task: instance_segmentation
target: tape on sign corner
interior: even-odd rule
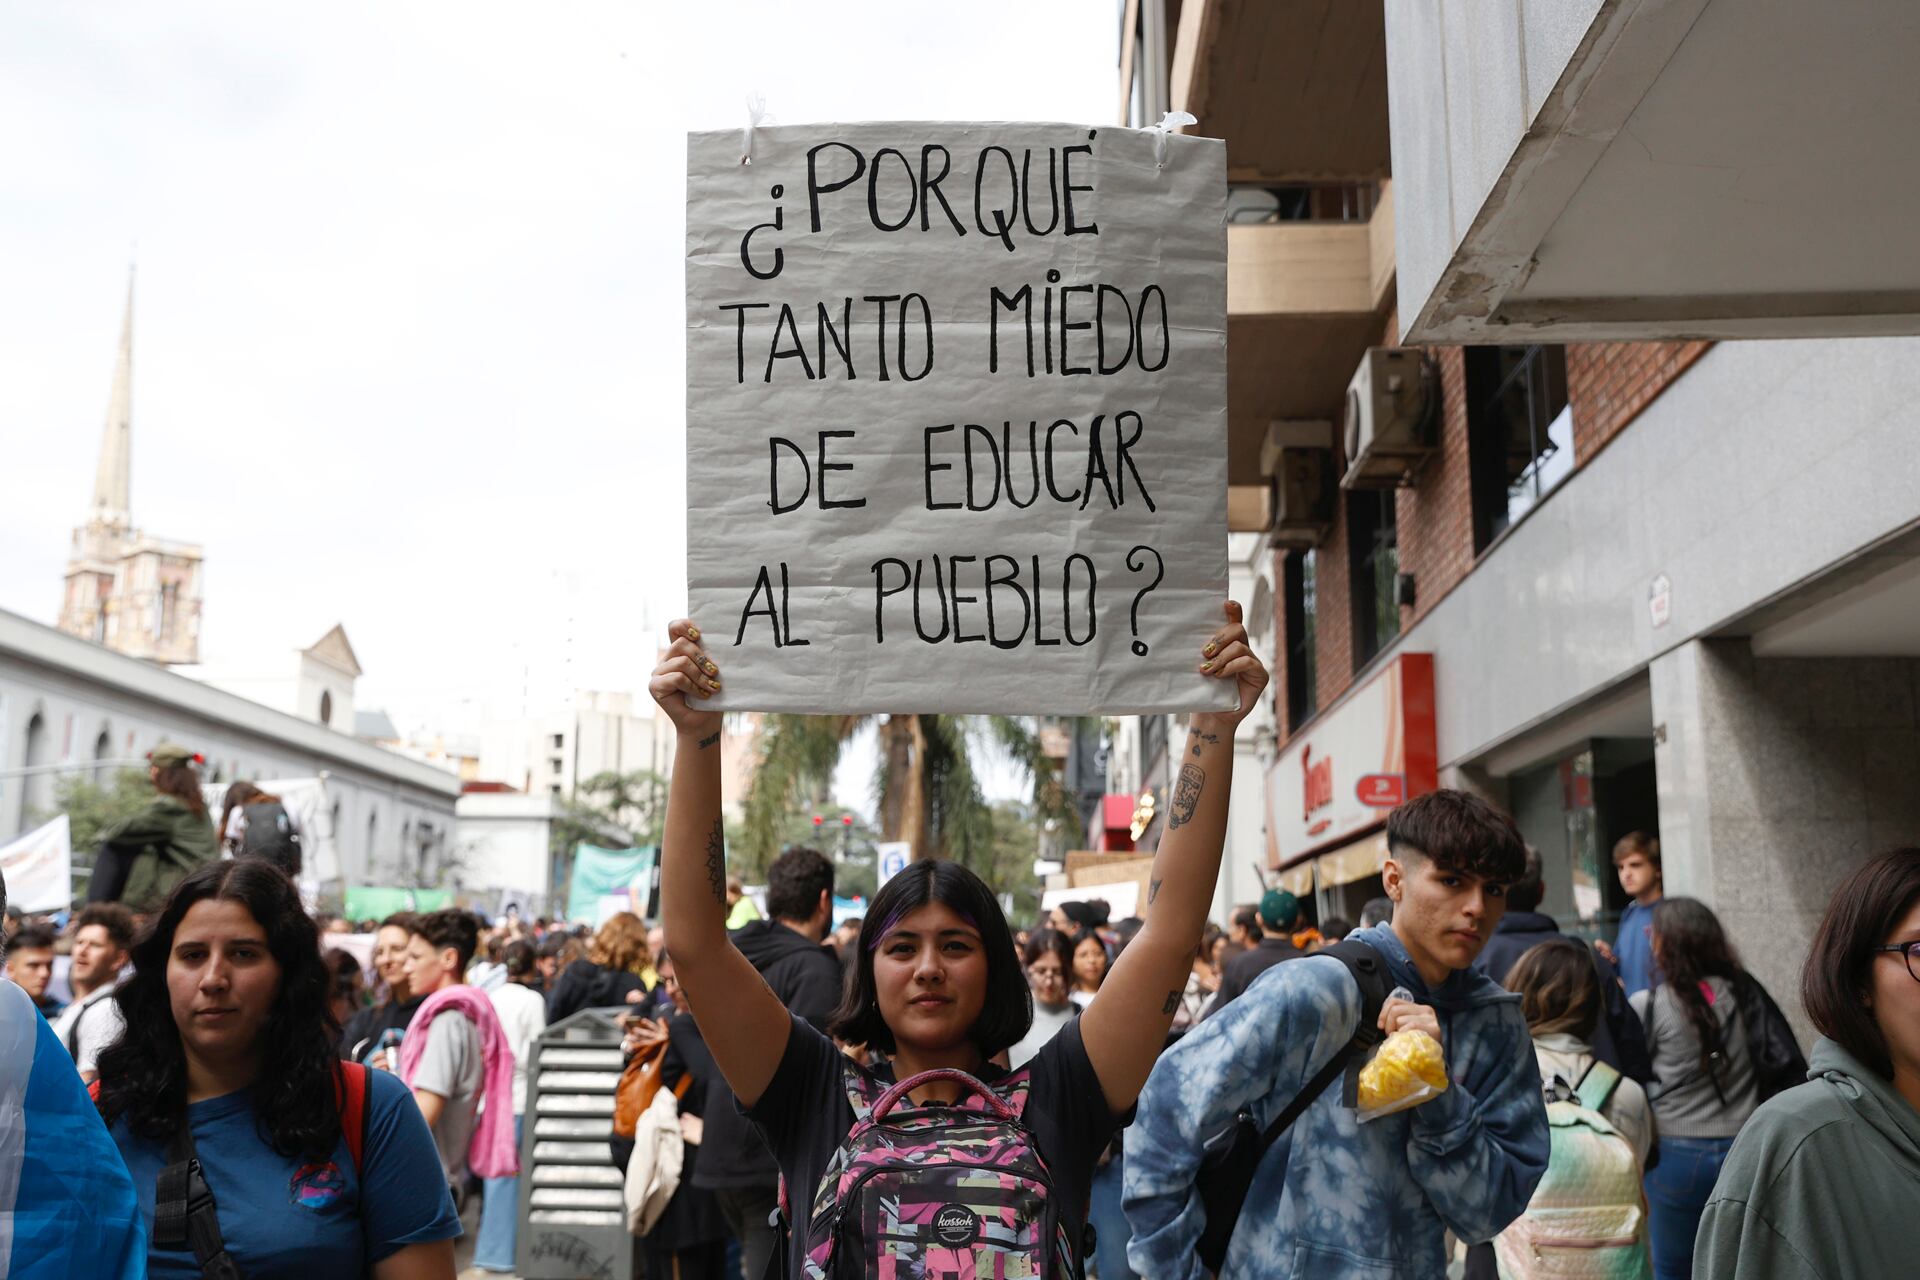
[[[1155,155],[1156,169],[1165,169],[1167,145],[1169,135],[1174,129],[1198,123],[1197,117],[1185,111],[1167,111],[1157,124],[1147,127],[1147,131],[1155,134]]]

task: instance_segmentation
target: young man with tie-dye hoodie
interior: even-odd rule
[[[1522,1213],[1548,1162],[1549,1140],[1538,1070],[1517,997],[1469,968],[1504,914],[1504,887],[1522,874],[1525,847],[1510,818],[1474,796],[1444,789],[1412,800],[1389,815],[1383,880],[1395,906],[1392,922],[1351,935],[1377,949],[1387,965],[1387,988],[1405,987],[1413,1001],[1388,999],[1378,1021],[1382,1031],[1423,1028],[1442,1043],[1451,1087],[1421,1105],[1361,1125],[1336,1080],[1280,1138],[1259,1164],[1226,1255],[1221,1278],[1309,1277],[1313,1280],[1439,1280],[1446,1274],[1444,1232],[1473,1243],[1489,1240]],[[1161,1057],[1139,1099],[1137,1119],[1126,1134],[1125,1207],[1133,1234],[1129,1254],[1134,1271],[1160,1280],[1206,1276],[1195,1249],[1205,1222],[1195,1182],[1205,1140],[1227,1127],[1243,1106],[1263,1129],[1354,1034],[1362,1005],[1357,983],[1338,958],[1309,956],[1271,969],[1221,1014],[1202,1023]]]

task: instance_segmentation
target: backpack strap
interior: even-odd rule
[[[363,1161],[369,1120],[367,1102],[370,1069],[363,1064],[335,1061],[335,1080],[342,1132],[356,1173],[364,1182]]]
[[[1387,972],[1380,954],[1364,942],[1348,938],[1312,954],[1335,957],[1348,968],[1358,987],[1361,1005],[1355,1032],[1349,1040],[1302,1088],[1261,1135],[1259,1152],[1262,1157],[1276,1140],[1355,1060],[1361,1050],[1384,1039],[1376,1025],[1387,994]],[[1350,1076],[1346,1087],[1357,1091],[1357,1079]]]
[[[1583,1108],[1598,1113],[1602,1112],[1623,1078],[1618,1070],[1595,1058],[1574,1090],[1575,1098]]]
[[[882,1092],[860,1067],[853,1060],[842,1055],[842,1085],[857,1124],[867,1119]]]
[[[226,1248],[220,1232],[215,1201],[195,1151],[189,1117],[184,1114],[167,1151],[168,1162],[157,1176],[152,1241],[163,1248],[190,1247],[205,1280],[245,1280],[242,1271]]]

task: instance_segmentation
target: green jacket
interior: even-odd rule
[[[1753,1114],[1734,1144],[1701,1220],[1695,1251],[1694,1280],[1854,1280],[1915,1274],[1914,1219],[1920,1200],[1920,1113],[1884,1080],[1830,1040],[1821,1037],[1813,1050],[1807,1083],[1776,1096]]]
[[[157,910],[181,879],[219,854],[211,821],[205,814],[196,815],[174,796],[159,793],[144,809],[109,828],[100,838],[100,844],[118,847],[134,856],[120,900],[135,911]]]

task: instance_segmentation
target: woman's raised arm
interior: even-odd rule
[[[1196,660],[1206,676],[1236,683],[1239,702],[1233,712],[1195,714],[1179,758],[1167,828],[1151,869],[1143,927],[1126,948],[1081,1020],[1082,1039],[1109,1105],[1117,1114],[1131,1107],[1161,1051],[1184,988],[1218,877],[1226,829],[1236,727],[1264,694],[1269,674],[1248,647],[1239,604],[1227,603],[1228,624],[1215,634]]]
[[[697,705],[721,686],[718,667],[699,645],[700,631],[690,622],[679,619],[669,626],[670,647],[653,673],[648,691],[676,727],[677,744],[665,822],[661,876],[661,913],[668,951],[702,1035],[731,1088],[745,1106],[752,1106],[766,1089],[785,1051],[790,1023],[788,1013],[754,967],[726,936],[726,866],[720,770],[722,717]]]

